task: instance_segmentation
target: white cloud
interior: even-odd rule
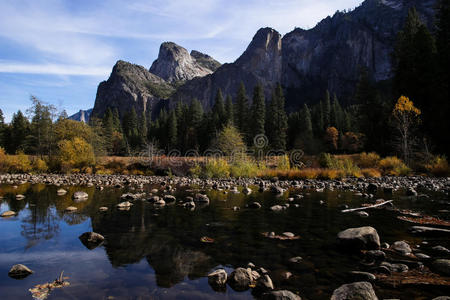
[[[35,64],[15,62],[5,61],[0,61],[0,73],[15,73],[38,74],[67,75],[92,76],[99,76],[104,77],[110,73],[111,67],[92,66],[94,67],[75,65],[53,64]]]

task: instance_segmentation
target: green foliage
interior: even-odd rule
[[[245,139],[247,137],[248,129],[248,124],[249,108],[248,99],[246,94],[246,90],[243,82],[241,82],[239,88],[236,99],[235,110],[234,108],[235,116],[235,124],[239,131],[243,134]]]
[[[230,167],[226,160],[222,159],[209,159],[206,164],[205,164],[203,173],[204,177],[209,178],[228,178],[230,175]]]
[[[411,173],[411,169],[406,166],[402,160],[394,156],[390,156],[392,157],[387,157],[381,160],[380,159],[379,166],[380,167],[384,174],[388,175],[401,176],[405,176],[410,174]]]
[[[322,167],[330,169],[337,170],[342,172],[346,175],[356,176],[359,177],[360,175],[360,170],[358,166],[351,159],[346,157],[344,158],[339,158],[330,154],[326,153],[322,153],[319,157],[319,162]]]
[[[273,148],[279,150],[286,150],[286,139],[287,135],[288,123],[287,116],[285,110],[285,101],[281,85],[278,83],[272,94],[272,98],[267,111],[267,133],[270,142]]]
[[[218,135],[215,142],[214,141],[214,146],[224,154],[224,155],[229,156],[235,154],[244,153],[246,150],[246,146],[243,140],[243,137],[235,127],[229,124],[224,127]]]
[[[256,177],[261,171],[265,170],[265,166],[256,164],[254,160],[252,160],[249,158],[243,157],[243,158],[235,160],[231,166],[230,167],[230,175],[235,178],[242,177],[250,178],[251,177]]]
[[[262,88],[259,84],[255,86],[253,93],[253,97],[251,111],[252,118],[251,129],[251,138],[261,134],[265,134],[265,114],[266,116],[264,93]]]
[[[146,87],[151,94],[158,98],[163,99],[167,99],[175,92],[175,88],[170,85],[166,83],[146,82]]]

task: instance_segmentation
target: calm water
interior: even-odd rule
[[[270,271],[275,286],[297,292],[305,299],[328,299],[334,289],[346,282],[345,273],[359,269],[360,258],[337,250],[335,242],[336,233],[347,228],[371,225],[377,229],[383,242],[391,243],[397,240],[405,240],[417,245],[425,239],[409,235],[408,229],[412,224],[398,220],[396,212],[384,210],[371,210],[368,219],[356,215],[340,213],[339,205],[347,204],[351,207],[358,207],[366,201],[350,192],[337,191],[313,192],[292,190],[289,194],[303,193],[305,198],[296,202],[301,206],[276,213],[267,209],[272,205],[286,202],[287,195],[278,199],[269,193],[253,193],[248,196],[209,191],[211,202],[209,206],[190,211],[174,205],[156,211],[148,202],[136,201],[130,211],[120,211],[115,208],[126,189],[106,188],[102,191],[83,187],[67,187],[67,196],[56,196],[56,187],[24,184],[15,189],[10,186],[0,185],[0,204],[0,213],[10,209],[19,212],[18,216],[0,220],[0,299],[32,299],[28,288],[54,280],[62,270],[69,278],[70,286],[52,291],[49,299],[252,299],[251,291],[237,292],[228,287],[225,292],[216,292],[208,285],[206,275],[217,267],[225,267],[228,271],[251,262]],[[448,213],[438,213],[438,210],[449,209],[447,199],[435,194],[428,200],[414,200],[406,198],[399,192],[384,199],[394,199],[397,207],[410,209],[448,219]],[[428,299],[450,293],[449,288],[423,288],[391,289],[375,286],[379,298]],[[85,231],[95,231],[105,236],[106,244],[89,251],[77,238]],[[10,266],[21,262],[36,272],[22,281],[7,276]],[[293,241],[279,241],[266,238],[260,234],[269,231],[280,233],[287,231],[300,235],[301,239]],[[236,212],[229,209],[236,205],[242,207],[256,199],[264,205],[260,210],[242,209]],[[84,190],[89,194],[89,200],[75,204],[71,198],[73,191]],[[450,247],[450,242],[444,239],[428,239],[430,246],[439,245]],[[279,274],[287,270],[294,274],[294,278],[284,283]],[[293,266],[287,261],[294,256],[304,257],[301,265]],[[199,242],[202,236],[214,237],[215,243],[207,244]],[[64,209],[69,206],[77,206],[78,213],[65,213]],[[20,193],[26,196],[25,200],[16,201],[14,195]],[[108,212],[98,212],[101,206],[109,207]],[[177,195],[180,199],[190,191],[181,191]],[[148,186],[146,192],[154,187]]]

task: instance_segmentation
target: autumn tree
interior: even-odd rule
[[[408,164],[410,161],[411,144],[414,137],[412,133],[414,128],[420,121],[419,117],[421,113],[419,109],[415,107],[413,102],[409,98],[405,96],[401,96],[396,103],[392,114],[394,118],[395,124],[399,134],[400,138],[400,146],[403,158],[404,161]]]
[[[246,146],[242,136],[238,130],[232,125],[228,124],[221,130],[214,142],[214,146],[224,154],[224,155],[229,156],[233,154],[240,153],[244,153],[246,150]]]
[[[95,165],[95,157],[93,149],[91,145],[81,138],[76,137],[72,139],[60,141],[58,144],[59,152],[59,159],[62,165],[62,169],[68,171],[72,168],[77,168],[81,169],[87,167]]]
[[[329,127],[326,129],[325,138],[325,139],[330,150],[335,151],[338,149],[338,144],[339,134],[338,130],[334,127]]]

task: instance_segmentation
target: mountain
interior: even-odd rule
[[[94,109],[89,109],[87,110],[81,110],[78,112],[68,117],[68,119],[69,119],[86,123],[89,122],[90,116],[93,110]]]
[[[121,117],[133,107],[134,107],[137,113],[144,112],[156,106],[160,101],[168,98],[175,90],[173,86],[160,77],[150,72],[144,67],[124,61],[118,61],[115,65],[108,80],[100,83],[97,92],[93,113],[96,116],[102,116],[109,106],[111,109],[118,108]]]
[[[166,42],[161,44],[158,57],[153,63],[150,69],[150,72],[160,77],[169,82],[173,82],[190,80],[196,77],[201,77],[212,73],[216,70],[219,63],[209,56],[194,50],[191,56],[186,49],[172,42]]]
[[[149,71],[142,67],[119,61],[114,68],[109,79],[99,85],[94,110],[95,115],[102,115],[107,106],[118,107],[122,114],[134,105],[138,111],[145,110],[149,102],[156,112],[160,106],[174,107],[178,101],[189,102],[194,98],[198,99],[206,109],[212,108],[218,88],[222,90],[223,94],[235,96],[240,83],[244,81],[249,97],[254,86],[259,83],[263,86],[266,98],[270,100],[272,88],[279,82],[284,89],[287,101],[287,109],[291,110],[299,108],[304,102],[315,102],[322,98],[327,89],[346,102],[350,102],[362,68],[367,69],[374,80],[381,83],[390,80],[392,76],[391,56],[398,32],[401,28],[410,7],[415,6],[423,21],[431,27],[433,22],[436,0],[366,0],[360,6],[349,12],[337,12],[321,21],[313,28],[308,30],[297,28],[282,37],[277,31],[271,28],[263,28],[258,31],[243,54],[234,62],[221,65],[211,57],[196,51],[190,53],[184,48],[173,43],[167,42],[161,45],[158,58],[152,65]]]

